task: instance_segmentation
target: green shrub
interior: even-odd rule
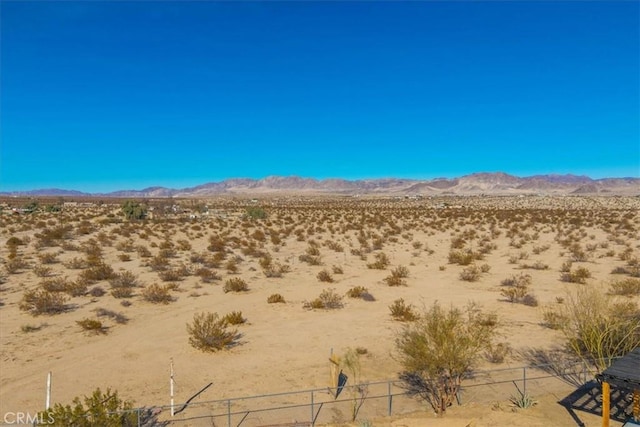
[[[189,343],[194,347],[203,351],[214,352],[234,345],[239,337],[237,330],[229,330],[227,323],[224,319],[220,319],[217,313],[204,313],[195,314],[192,323],[187,325],[187,331],[189,335]]]
[[[414,308],[411,304],[406,304],[404,300],[401,298],[394,301],[389,307],[392,316],[395,320],[408,322],[417,320],[419,316],[415,313]]]
[[[614,295],[619,295],[626,296],[630,297],[640,295],[640,279],[630,278],[625,278],[627,279],[618,280],[611,282],[610,287],[610,293]]]
[[[435,302],[416,322],[408,324],[398,333],[396,341],[398,358],[404,370],[400,377],[405,384],[409,394],[420,396],[426,399],[437,413],[441,414],[455,401],[463,380],[467,378],[473,365],[482,353],[488,349],[496,327],[489,325],[484,321],[485,317],[473,303],[464,311],[453,307],[446,311]]]
[[[71,405],[64,405],[57,403],[50,409],[38,414],[38,419],[43,420],[45,424],[57,427],[71,426],[78,427],[88,427],[101,426],[108,427],[133,426],[138,425],[138,414],[133,410],[133,402],[120,399],[117,392],[109,389],[104,393],[98,388],[90,396],[86,396],[82,399],[75,397]],[[143,409],[140,414],[150,425],[155,425],[157,416],[147,409]]]

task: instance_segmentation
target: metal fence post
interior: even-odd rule
[[[137,426],[140,427],[141,427],[141,408],[137,408],[136,410],[137,414]]]
[[[527,391],[526,390],[526,367],[523,367],[523,395],[526,395]]]
[[[315,422],[314,400],[314,394],[312,390],[310,393],[310,399],[311,417],[311,425],[312,427],[315,426]]]
[[[227,411],[228,427],[231,427],[231,401],[229,398],[227,401]]]
[[[388,383],[388,416],[391,416],[392,414],[392,384],[390,380]]]

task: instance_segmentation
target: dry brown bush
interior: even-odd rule
[[[59,292],[50,292],[43,289],[32,289],[25,292],[19,306],[21,310],[26,311],[33,315],[46,314],[50,315],[57,314],[67,311],[69,308],[66,304],[67,298]]]

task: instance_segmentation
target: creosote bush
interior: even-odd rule
[[[237,330],[228,328],[228,322],[223,318],[219,318],[218,314],[209,312],[207,313],[194,314],[193,322],[187,325],[187,331],[189,335],[189,342],[193,347],[206,352],[215,352],[233,346],[239,338]]]
[[[45,314],[49,314],[49,315],[62,313],[68,309],[66,304],[67,298],[59,292],[52,292],[42,289],[32,289],[25,292],[19,306],[21,310],[26,311],[34,315]]]
[[[611,296],[601,294],[597,289],[589,286],[577,288],[575,292],[568,294],[564,303],[557,307],[558,317],[564,320],[558,325],[566,338],[569,349],[580,358],[596,368],[600,372],[609,366],[613,357],[625,355],[640,345],[640,310],[636,302],[630,301],[621,303]]]
[[[43,424],[55,426],[93,427],[98,426],[112,427],[119,426],[138,426],[138,414],[133,410],[133,402],[122,400],[118,395],[117,391],[112,392],[109,388],[104,393],[98,388],[89,396],[84,396],[82,400],[78,397],[74,398],[71,405],[65,405],[58,403],[48,410],[38,414],[38,419],[43,421]],[[143,409],[140,415],[149,422],[149,425],[156,425],[156,416],[148,409]]]
[[[231,278],[226,281],[223,290],[225,293],[232,292],[244,292],[249,290],[248,285],[242,278],[237,277]]]
[[[267,301],[269,304],[278,303],[285,303],[285,298],[280,294],[273,294],[268,297]]]
[[[83,330],[95,334],[107,334],[107,328],[99,321],[92,319],[85,318],[85,319],[76,322]]]
[[[383,252],[379,252],[374,255],[375,261],[372,263],[366,265],[370,269],[376,269],[383,270],[387,268],[390,264],[390,261],[387,255]]]
[[[614,295],[618,295],[631,297],[635,296],[640,295],[640,279],[632,278],[627,278],[618,280],[611,282],[610,287],[610,293]]]
[[[154,283],[144,288],[141,293],[144,300],[156,304],[168,304],[174,300],[170,293],[170,286],[161,286]]]
[[[337,293],[334,289],[324,289],[321,293],[317,298],[309,302],[305,302],[303,306],[306,308],[315,309],[338,309],[343,307],[342,296]]]
[[[437,302],[432,307],[424,312],[416,322],[407,324],[397,336],[396,345],[399,360],[404,370],[400,377],[411,395],[416,395],[425,399],[438,414],[442,414],[454,402],[463,380],[468,377],[475,362],[490,345],[496,325],[486,321],[487,317],[472,303],[464,310],[453,307],[447,310],[442,308]]]
[[[321,270],[316,276],[319,281],[322,282],[332,283],[334,280],[329,271],[325,270]]]
[[[404,299],[401,298],[394,301],[389,307],[392,316],[395,320],[408,322],[418,320],[419,316],[415,311],[413,305],[405,303]]]
[[[591,272],[585,267],[577,267],[576,269],[561,274],[561,280],[565,282],[578,283],[582,284],[586,283],[586,279],[591,278]]]
[[[242,324],[246,322],[246,320],[243,316],[241,311],[234,311],[225,315],[222,319],[229,325],[237,325]]]

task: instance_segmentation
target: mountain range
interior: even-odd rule
[[[439,178],[424,180],[393,178],[356,180],[303,178],[296,176],[271,176],[261,179],[237,178],[208,183],[189,188],[175,189],[163,187],[151,187],[140,190],[122,190],[106,193],[87,193],[73,190],[53,189],[41,189],[28,191],[0,192],[4,196],[40,196],[77,197],[159,198],[170,197],[182,197],[186,198],[225,195],[293,194],[342,195],[458,195],[497,194],[503,195],[528,194],[603,194],[640,195],[640,177],[592,179],[586,176],[548,174],[523,177],[519,177],[500,172],[493,173],[476,173],[456,178]]]

